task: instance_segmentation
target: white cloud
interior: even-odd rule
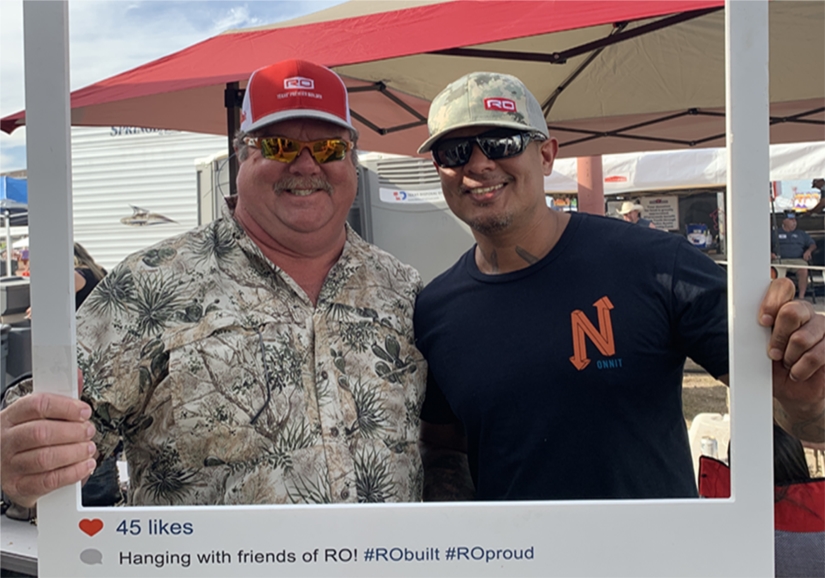
[[[71,89],[75,90],[180,50],[229,29],[258,26],[292,18],[339,4],[344,0],[290,0],[261,2],[225,1],[154,1],[74,0],[69,2],[70,72]],[[3,24],[3,32],[0,36],[0,117],[12,114],[25,108],[24,85],[23,25],[22,0],[0,0],[0,20]],[[25,168],[25,128],[20,128],[11,135],[0,133],[0,173]]]
[[[225,16],[215,22],[216,29],[225,30],[236,28],[241,28],[261,25],[266,23],[260,21],[260,19],[251,16],[248,7],[244,6],[235,7],[231,8]]]

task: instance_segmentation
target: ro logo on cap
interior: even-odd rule
[[[309,78],[303,77],[291,77],[284,80],[284,89],[307,89],[311,90],[314,89],[314,80]]]
[[[513,100],[505,98],[498,97],[496,98],[484,98],[484,108],[487,110],[496,110],[508,112],[516,112],[516,104]]]

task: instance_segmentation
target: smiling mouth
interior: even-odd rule
[[[317,189],[288,189],[283,191],[296,196],[302,197],[308,196],[319,190]]]
[[[499,183],[494,185],[483,187],[465,188],[463,193],[469,194],[475,197],[479,197],[488,196],[504,188],[507,183]]]
[[[318,178],[306,178],[286,177],[273,184],[273,189],[276,194],[289,194],[298,197],[307,197],[317,192],[326,192],[332,195],[332,187],[326,179]]]

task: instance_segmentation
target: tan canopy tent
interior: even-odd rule
[[[283,58],[298,57],[329,65],[344,76],[350,91],[352,112],[362,136],[361,149],[412,155],[426,136],[425,121],[429,100],[451,81],[475,69],[508,72],[522,78],[544,105],[548,123],[562,145],[562,157],[701,146],[724,146],[724,13],[722,0],[667,0],[663,1],[581,0],[575,2],[443,1],[389,2],[354,0],[306,17],[265,27],[231,31],[72,93],[72,125],[97,126],[124,125],[223,134],[233,130],[233,115],[224,107],[238,104],[240,91],[252,70]],[[770,3],[771,143],[825,140],[825,2],[774,1]],[[25,121],[24,111],[2,119],[2,129],[9,133]]]

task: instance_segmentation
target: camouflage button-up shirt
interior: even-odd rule
[[[424,474],[417,448],[419,417],[425,389],[426,363],[414,345],[412,311],[421,283],[417,271],[363,241],[349,228],[343,253],[325,281],[315,306],[291,278],[267,260],[227,211],[221,219],[128,257],[101,282],[77,314],[78,364],[84,375],[84,398],[94,406],[98,448],[105,457],[122,437],[130,475],[129,505],[300,503],[420,501]]]

